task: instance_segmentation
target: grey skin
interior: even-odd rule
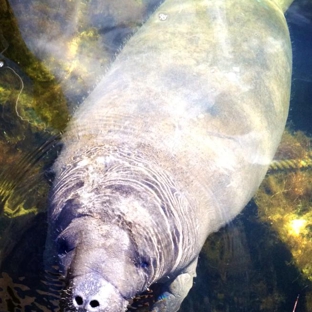
[[[252,197],[262,180],[278,146],[288,113],[291,70],[291,46],[283,11],[277,2],[256,0],[166,0],[128,42],[97,87],[75,113],[63,140],[64,147],[54,166],[56,175],[50,201],[48,246],[56,249],[69,284],[66,290],[68,310],[81,311],[124,312],[129,300],[156,282],[162,285],[162,294],[152,308],[153,312],[176,312],[192,285],[199,253],[208,235],[217,230],[236,216]]]

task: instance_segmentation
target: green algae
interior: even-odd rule
[[[69,116],[65,99],[55,78],[28,49],[23,40],[20,34],[16,20],[11,9],[7,6],[5,1],[1,0],[0,7],[0,48],[2,52],[4,65],[1,69],[0,94],[0,105],[9,105],[15,108],[18,113],[19,117],[41,131],[47,128],[55,129],[59,131],[63,130],[67,123]],[[21,81],[27,80],[31,82],[31,87],[25,83],[22,89]]]

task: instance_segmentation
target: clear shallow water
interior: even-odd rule
[[[18,25],[6,9],[5,1],[0,4],[1,10],[1,27],[2,33],[0,37],[3,65],[0,69],[1,105],[1,131],[0,136],[2,173],[1,180],[2,213],[0,223],[1,271],[2,277],[0,281],[0,311],[29,311],[54,310],[44,302],[44,285],[40,282],[44,277],[42,262],[42,253],[47,225],[45,219],[46,201],[50,178],[49,173],[44,177],[39,173],[48,168],[55,157],[56,148],[52,143],[50,153],[33,153],[50,137],[64,129],[73,107],[85,97],[105,71],[105,65],[93,68],[87,60],[94,59],[95,55],[86,56],[83,44],[84,40],[107,52],[107,55],[96,55],[97,59],[112,60],[115,51],[123,40],[144,20],[143,5],[138,6],[141,16],[136,24],[129,18],[125,24],[109,19],[115,27],[100,25],[110,35],[107,39],[94,40],[102,34],[92,32],[99,24],[89,25],[89,21],[96,21],[96,13],[86,20],[82,19],[77,24],[81,30],[79,40],[71,37],[70,29],[64,40],[72,40],[73,44],[67,52],[69,56],[77,50],[82,54],[73,70],[65,67],[58,77],[53,76],[53,67],[59,65],[60,56],[42,63],[28,50],[18,32]],[[296,311],[312,311],[311,283],[295,263],[291,250],[279,236],[271,221],[264,222],[256,204],[252,202],[234,222],[219,233],[210,238],[200,258],[198,277],[192,290],[180,311],[292,311],[298,294],[300,294]],[[305,131],[311,135],[311,101],[312,67],[310,55],[312,55],[312,8],[304,1],[297,1],[287,14],[293,44],[294,66],[290,119],[292,129]],[[91,74],[84,79],[89,83],[84,83],[78,71],[83,69]],[[44,55],[45,41],[38,57]],[[66,20],[72,21],[76,13],[72,13]],[[309,199],[306,195],[301,202],[306,205]],[[25,15],[25,21],[29,23],[32,17]],[[35,21],[31,21],[32,27],[37,27]],[[95,7],[93,12],[104,9]],[[298,211],[298,203],[293,204]],[[302,243],[307,242],[300,236]],[[56,12],[61,8],[56,6]],[[82,7],[75,7],[79,11]]]

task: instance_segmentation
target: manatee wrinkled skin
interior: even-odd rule
[[[291,67],[291,49],[288,31],[282,10],[271,1],[231,0],[226,1],[184,0],[166,0],[128,42],[99,84],[76,112],[63,139],[63,149],[54,166],[56,175],[50,199],[48,248],[58,254],[68,285],[66,292],[67,310],[118,312],[125,311],[129,300],[156,282],[162,286],[162,292],[150,311],[176,312],[192,285],[199,253],[207,236],[234,218],[252,197],[261,182],[274,155],[286,122],[289,102]]]

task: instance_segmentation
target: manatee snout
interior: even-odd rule
[[[108,312],[125,311],[128,303],[122,296],[116,287],[115,287],[96,273],[92,273],[84,276],[74,278],[71,282],[71,290],[70,295],[72,303],[74,309],[81,312],[85,311],[100,312]]]
[[[92,217],[84,216],[85,217],[75,218],[62,232],[58,226],[63,227],[65,223],[55,222],[54,232],[59,234],[56,239],[57,243],[58,263],[65,279],[66,289],[63,294],[65,311],[94,312],[122,312],[126,311],[128,303],[127,298],[132,298],[132,293],[128,291],[129,286],[132,290],[132,281],[127,281],[127,274],[134,275],[133,270],[136,268],[129,253],[132,249],[129,246],[130,241],[127,233],[122,229],[117,226],[105,223],[100,220]],[[121,257],[118,261],[117,254]]]

